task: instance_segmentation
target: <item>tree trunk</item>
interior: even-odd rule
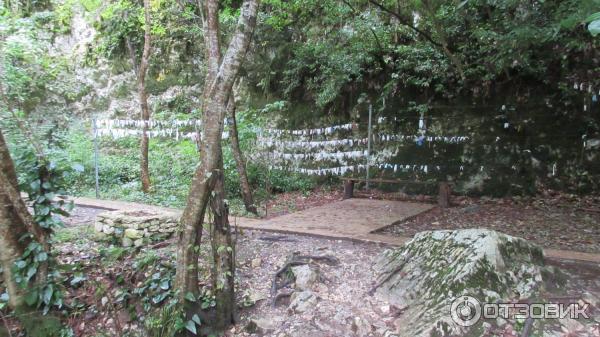
[[[145,29],[144,34],[144,46],[139,68],[137,72],[138,78],[138,93],[140,101],[141,113],[141,119],[143,122],[142,136],[140,145],[141,155],[140,165],[141,175],[142,191],[145,193],[149,193],[151,184],[150,179],[148,159],[148,146],[149,141],[147,131],[148,133],[148,122],[150,118],[150,114],[145,86],[145,80],[147,72],[151,46],[151,28],[150,5],[150,0],[144,0]]]
[[[259,0],[244,0],[237,26],[222,62],[220,58],[218,15],[219,3],[215,0],[208,0],[204,2],[206,17],[204,24],[208,69],[204,85],[202,112],[202,133],[203,137],[200,150],[201,162],[196,171],[190,189],[186,206],[180,219],[182,230],[179,238],[175,284],[181,303],[185,303],[185,298],[188,293],[198,295],[198,253],[205,213],[209,198],[216,184],[222,184],[217,177],[222,176],[222,152],[221,141],[223,129],[223,120],[226,115],[228,101],[231,94],[233,84],[250,42],[250,37],[255,25]],[[213,198],[213,204],[216,208],[215,215],[220,215],[220,228],[229,228],[222,221],[227,215],[224,201],[223,188],[219,187]],[[225,306],[228,302],[223,302],[217,306],[217,317],[222,317],[223,324],[228,324],[227,314],[232,311]],[[233,288],[226,284],[228,295],[233,298]],[[185,305],[186,313],[190,318],[190,305]],[[215,280],[228,278],[217,274]],[[218,241],[224,239],[217,234]],[[225,269],[218,267],[217,272]],[[227,236],[229,232],[222,232]]]
[[[257,207],[255,207],[252,193],[248,179],[245,160],[240,148],[236,117],[236,107],[234,95],[231,95],[228,104],[228,114],[231,119],[230,135],[231,147],[233,156],[236,163],[236,167],[240,180],[243,201],[247,211],[258,215]]]
[[[25,223],[24,219],[32,220],[30,216],[25,218],[21,215],[22,210],[15,206],[14,200],[16,191],[19,198],[20,202],[24,204],[18,193],[16,174],[14,168],[13,163],[1,131],[0,132],[0,248],[0,262],[3,272],[3,277],[9,296],[9,306],[14,310],[19,309],[25,305],[24,298],[25,289],[18,286],[15,281],[13,273],[13,269],[14,263],[22,257],[24,250],[28,243],[28,240],[19,240],[24,236],[26,236],[29,232]]]
[[[228,207],[225,202],[224,177],[222,169],[222,157],[220,163],[221,170],[219,170],[216,179],[214,193],[211,199],[211,207],[214,217],[214,221],[211,227],[211,244],[213,260],[212,268],[212,285],[214,292],[217,310],[214,325],[217,330],[222,330],[235,322],[235,296],[234,281],[235,271],[234,250],[235,248],[232,241],[230,225],[228,219]]]
[[[450,207],[451,190],[450,185],[446,182],[440,182],[439,184],[438,201],[438,206],[441,208],[446,208]]]

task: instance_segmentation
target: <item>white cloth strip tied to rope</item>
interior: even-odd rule
[[[439,142],[453,144],[463,143],[464,142],[469,141],[470,138],[467,136],[438,136],[433,135],[429,136],[424,136],[423,140],[429,142]],[[396,134],[398,135],[390,134],[379,134],[379,141],[410,141],[415,142],[419,140],[423,136],[419,135],[406,135]]]
[[[175,120],[171,121],[153,120],[141,120],[119,119],[97,119],[96,122],[97,127],[120,128],[130,127],[141,128],[145,126],[149,128],[155,128],[157,127],[162,128],[169,127],[171,128],[176,127],[197,126],[201,126],[201,120]]]
[[[360,150],[358,151],[337,152],[333,153],[328,152],[306,153],[289,153],[281,152],[273,151],[275,152],[265,153],[275,159],[296,160],[302,160],[309,159],[318,160],[337,159],[337,160],[361,158],[367,155],[367,150]]]
[[[331,134],[337,131],[342,130],[352,130],[353,124],[348,122],[347,124],[335,125],[328,127],[309,129],[299,129],[295,130],[279,129],[265,129],[263,133],[267,133],[279,136],[282,135],[292,135],[296,136],[317,135],[324,135]]]
[[[321,176],[330,174],[335,175],[343,175],[350,172],[357,172],[366,170],[366,164],[359,164],[357,165],[351,165],[334,167],[324,168],[310,169],[298,167],[292,167],[276,165],[270,165],[269,168],[272,169],[295,172],[310,175],[316,175]],[[397,164],[383,163],[385,164],[373,165],[381,170],[392,170],[395,172],[401,171],[406,172],[421,172],[426,174],[433,170],[440,172],[442,167],[438,166],[413,164]],[[484,170],[484,166],[480,166],[478,170],[482,171]],[[465,168],[461,166],[459,168],[461,172]]]
[[[197,140],[197,132],[182,132],[177,129],[165,129],[161,130],[151,130],[145,131],[149,138],[174,138],[177,140],[182,139],[186,139]],[[116,139],[127,137],[138,137],[142,135],[144,131],[136,129],[109,128],[98,128],[96,131],[98,137],[106,136],[110,136],[111,138]],[[229,132],[224,130],[222,137],[224,139],[229,139]]]
[[[356,144],[363,144],[363,145],[367,143],[367,138],[359,139],[343,139],[320,141],[282,141],[276,140],[272,138],[268,139],[258,139],[258,145],[264,147],[276,147],[290,149],[311,149],[320,148],[328,146],[353,146]]]

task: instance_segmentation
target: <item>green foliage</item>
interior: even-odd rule
[[[573,77],[598,83],[585,72],[598,68],[598,63],[589,58],[581,62],[573,62],[598,44],[582,31],[582,22],[600,8],[599,0],[584,0],[531,2],[474,0],[457,3],[445,1],[417,1],[400,4],[390,0],[377,1],[390,11],[385,11],[364,1],[274,1],[265,1],[265,12],[260,19],[252,63],[246,66],[251,84],[262,89],[273,99],[285,98],[294,106],[310,103],[317,114],[302,110],[289,110],[286,115],[293,121],[309,118],[329,119],[332,114],[351,116],[359,95],[367,93],[373,102],[383,97],[400,107],[417,98],[422,102],[435,100],[491,98],[495,95],[520,96],[516,88],[530,85],[540,90],[565,93]],[[587,25],[593,30],[596,25]],[[414,19],[415,12],[420,18]]]
[[[184,314],[181,306],[174,300],[169,300],[167,304],[157,309],[153,314],[146,318],[145,323],[146,331],[150,337],[170,337],[174,336],[183,329],[185,325],[184,320]]]
[[[67,0],[62,2],[55,6],[54,11],[54,16],[55,30],[57,33],[64,34],[69,33],[71,29],[71,23],[73,16],[73,8],[76,3],[75,0]]]
[[[11,138],[13,151],[12,155],[19,174],[20,189],[27,193],[33,212],[33,219],[50,238],[55,229],[64,226],[61,217],[69,215],[72,205],[57,197],[65,194],[65,188],[70,178],[76,175],[80,170],[80,166],[65,161],[59,156],[52,156],[60,146],[60,136],[55,136],[51,133],[47,134],[48,138],[26,138],[27,133],[30,137],[35,134],[41,137],[45,136],[44,129],[34,130],[23,128],[27,121],[16,118],[4,122],[12,122],[22,126],[16,131],[14,125],[7,131]],[[25,237],[21,238],[27,245],[23,255],[14,265],[15,280],[18,285],[27,291],[25,298],[26,304],[31,307],[43,309],[44,315],[53,307],[62,308],[63,302],[62,285],[64,278],[55,267],[56,263],[48,250],[30,234]],[[41,269],[47,270],[45,282],[41,282],[37,278]],[[48,160],[51,156],[55,160]],[[11,127],[8,123],[4,126]]]
[[[100,7],[103,3],[103,1],[101,0],[80,0],[79,3],[84,7],[86,11],[91,12],[96,12]]]
[[[600,12],[597,12],[588,17],[585,21],[586,23],[590,23],[588,25],[588,29],[592,36],[597,36],[600,32]]]

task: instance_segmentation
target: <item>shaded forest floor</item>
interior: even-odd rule
[[[267,320],[268,324],[260,323],[259,332],[271,336],[367,336],[372,331],[377,336],[382,336],[389,330],[393,330],[391,323],[394,313],[382,302],[367,294],[374,283],[374,275],[371,269],[374,260],[385,248],[379,245],[295,235],[284,235],[254,231],[240,231],[235,236],[237,240],[237,280],[239,311],[239,323],[227,332],[226,336],[249,336],[253,330],[251,321]],[[93,226],[88,223],[62,229],[58,237],[60,241],[55,247],[61,263],[73,267],[80,273],[86,274],[86,279],[76,286],[68,289],[66,303],[75,304],[76,312],[68,321],[77,336],[145,336],[141,329],[155,307],[165,304],[168,298],[160,300],[160,293],[150,293],[139,296],[133,295],[151,279],[156,277],[159,284],[164,275],[172,275],[175,262],[175,241],[170,239],[164,247],[153,248],[127,249],[93,241]],[[295,254],[321,256],[332,256],[340,261],[337,265],[318,264],[320,280],[312,289],[318,300],[313,307],[305,312],[294,314],[288,310],[289,297],[284,297],[273,306],[271,287],[275,274]],[[201,270],[208,270],[208,244],[203,240],[201,255]],[[207,290],[209,282],[208,272],[201,282]],[[144,265],[142,261],[152,261],[150,265]]]
[[[403,311],[377,299],[368,293],[375,283],[374,263],[378,255],[386,249],[383,245],[320,238],[298,235],[285,235],[255,231],[238,231],[235,236],[237,241],[237,299],[239,307],[239,322],[226,332],[226,336],[326,337],[331,336],[381,337],[392,336]],[[84,281],[67,289],[66,303],[72,306],[69,324],[78,336],[145,336],[141,326],[154,319],[149,315],[169,300],[161,297],[161,290],[135,295],[143,287],[149,285],[159,289],[164,278],[172,277],[175,260],[175,241],[171,240],[162,246],[154,248],[126,249],[92,241],[93,227],[90,223],[62,229],[56,249],[62,264],[72,266],[87,277]],[[273,305],[272,282],[276,273],[294,255],[333,256],[340,262],[336,265],[317,263],[320,279],[311,287],[316,298],[305,311],[297,312],[289,308],[290,298],[284,297]],[[565,271],[568,281],[566,292],[575,296],[581,295],[600,303],[600,266],[596,264],[549,261]],[[206,271],[201,280],[204,290],[209,288],[208,244],[203,240],[201,255],[201,269]]]
[[[401,311],[367,294],[375,282],[374,261],[386,247],[381,245],[295,235],[285,235],[255,231],[240,231],[235,234],[237,242],[237,280],[239,312],[239,323],[226,332],[226,336],[251,336],[256,329],[264,335],[281,337],[312,336],[392,336]],[[142,327],[149,322],[163,324],[151,315],[167,302],[171,295],[175,261],[175,241],[171,239],[159,246],[139,249],[125,248],[94,240],[93,220],[99,209],[77,207],[67,222],[68,227],[57,231],[55,250],[61,264],[66,267],[65,297],[67,321],[77,336],[145,336]],[[598,199],[557,195],[540,199],[475,199],[458,197],[454,199],[456,206],[445,210],[435,209],[386,229],[385,233],[409,236],[422,229],[487,227],[529,239],[548,247],[598,252],[599,241],[597,208]],[[315,298],[304,312],[290,310],[290,297],[284,297],[274,305],[271,287],[275,274],[294,254],[324,256],[332,256],[340,261],[337,265],[318,264],[320,280],[311,287]],[[600,303],[600,266],[596,264],[550,261],[565,271],[569,281],[566,291],[575,294],[584,294]],[[287,213],[340,200],[340,191],[321,190],[313,194],[293,193],[283,195],[270,203],[271,215]],[[203,273],[202,284],[204,291],[209,291],[209,246],[204,239],[200,257]],[[406,197],[398,194],[386,194],[373,191],[361,196],[373,198],[397,198],[414,201],[427,201],[425,196]],[[570,227],[577,229],[576,233],[569,234]],[[208,306],[211,299],[203,299]]]
[[[534,197],[489,198],[485,197],[477,198],[454,196],[452,200],[453,206],[447,209],[436,208],[405,221],[386,228],[378,233],[410,237],[421,231],[429,230],[475,228],[487,228],[530,240],[545,248],[549,248],[594,253],[600,253],[600,196],[581,196],[550,191]],[[270,218],[341,200],[343,195],[341,189],[318,189],[313,192],[291,192],[278,195],[268,203],[267,217]],[[406,201],[435,203],[435,198],[424,195],[407,195],[403,193],[392,193],[375,190],[361,191],[355,193],[356,197],[364,198],[401,200]]]
[[[455,206],[447,209],[434,208],[413,218],[386,228],[381,233],[411,237],[420,231],[429,230],[473,228],[487,228],[532,241],[545,248],[550,248],[595,253],[600,253],[600,196],[579,196],[564,194],[555,194],[542,197],[493,199],[487,198],[468,198],[460,197],[454,198]]]

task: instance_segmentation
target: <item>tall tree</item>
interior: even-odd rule
[[[227,108],[229,117],[231,121],[230,130],[230,140],[233,157],[236,163],[236,167],[240,180],[242,196],[246,210],[251,213],[258,214],[257,208],[254,202],[252,191],[249,182],[246,169],[246,163],[240,147],[239,135],[237,126],[235,94],[231,94]]]
[[[146,90],[146,77],[148,69],[151,50],[151,9],[149,0],[143,0],[144,14],[144,42],[142,54],[138,65],[138,63],[135,50],[128,37],[126,39],[127,46],[137,79],[137,86],[141,112],[140,116],[143,124],[142,129],[142,135],[140,145],[140,167],[142,190],[145,193],[149,193],[151,184],[150,180],[148,154],[149,141],[148,134],[148,122],[150,118],[150,111],[148,103],[148,96]]]
[[[182,228],[178,244],[177,267],[175,284],[182,302],[192,294],[196,299],[199,292],[198,285],[198,248],[200,244],[206,208],[212,196],[211,208],[216,217],[211,229],[213,244],[213,284],[217,304],[216,308],[217,312],[216,327],[221,328],[232,322],[234,309],[233,296],[234,288],[233,249],[231,241],[227,207],[224,201],[224,184],[221,140],[224,126],[223,121],[227,114],[227,105],[231,95],[234,82],[249,46],[259,6],[259,0],[246,0],[242,3],[241,10],[236,29],[223,57],[221,53],[219,35],[219,0],[207,0],[202,3],[204,20],[203,24],[208,71],[205,78],[202,107],[202,142],[200,150],[201,162],[197,169],[193,178],[187,202],[180,221]],[[190,315],[190,306],[186,306],[187,315]]]
[[[142,122],[142,133],[140,143],[140,174],[141,188],[144,193],[149,193],[151,186],[148,155],[149,149],[148,125],[151,115],[148,99],[147,84],[153,45],[160,45],[160,37],[164,31],[163,22],[165,12],[162,11],[161,2],[152,2],[148,0],[144,0],[141,7],[137,1],[123,0],[107,1],[107,3],[102,9],[97,27],[98,31],[95,49],[91,50],[89,57],[94,58],[105,57],[109,60],[118,60],[127,59],[131,62],[136,81],[139,104],[139,118]]]
[[[21,258],[28,242],[19,239],[29,233],[26,226],[25,221],[30,220],[30,216],[26,218],[22,217],[29,215],[18,211],[18,205],[16,208],[14,201],[15,191],[18,191],[16,174],[14,168],[2,131],[0,129],[0,247],[0,263],[2,267],[4,281],[9,295],[9,304],[13,310],[17,309],[23,306],[25,302],[24,297],[25,291],[17,285],[13,271],[15,262]]]
[[[33,219],[20,195],[14,165],[2,132],[0,129],[0,265],[2,269],[3,279],[9,298],[8,304],[24,328],[28,335],[33,336],[40,335],[42,329],[45,335],[57,335],[61,327],[58,319],[51,316],[45,316],[35,308],[38,303],[38,295],[43,289],[47,276],[47,264],[43,263],[34,269],[34,275],[28,276],[23,274],[23,270],[16,262],[24,263],[24,253],[34,245],[41,244],[46,249],[45,238],[39,226]],[[27,266],[28,273],[34,265]],[[47,250],[43,254],[47,257]],[[0,328],[0,335],[4,332]],[[32,295],[35,295],[31,303]]]

